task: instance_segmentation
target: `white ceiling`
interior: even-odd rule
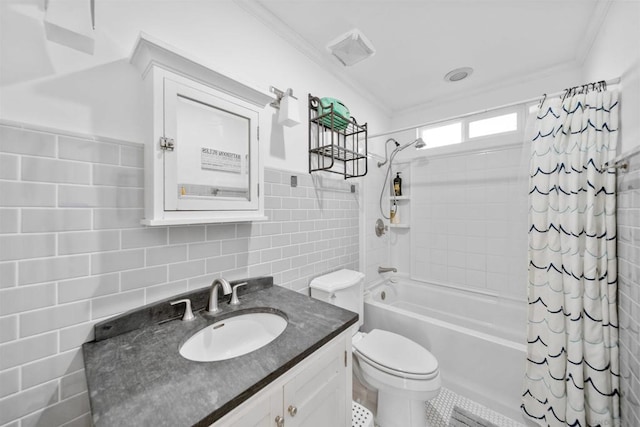
[[[580,66],[593,42],[611,0],[305,0],[236,0],[242,5],[318,63],[353,86],[370,99],[378,101],[391,114],[422,106],[461,92],[476,93],[540,77],[557,70]],[[344,67],[326,51],[326,44],[353,28],[361,30],[377,49],[374,56],[350,67]],[[471,78],[456,83],[444,82],[444,75],[451,70],[463,66],[475,68]]]

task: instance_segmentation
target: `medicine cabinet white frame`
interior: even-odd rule
[[[264,107],[274,99],[269,93],[254,88],[222,74],[184,53],[145,34],[140,34],[129,61],[142,73],[144,92],[144,125],[147,130],[145,140],[145,217],[140,223],[152,226],[253,221],[266,220],[262,192],[264,175],[259,146],[259,129],[266,117]],[[175,147],[179,151],[180,141],[174,140],[176,128],[175,108],[178,95],[204,104],[246,118],[249,124],[248,141],[248,167],[249,177],[247,200],[231,197],[210,198],[215,200],[180,200],[176,183],[175,165],[171,166],[171,151]],[[165,183],[167,176],[171,179]]]

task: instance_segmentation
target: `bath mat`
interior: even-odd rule
[[[497,425],[478,416],[467,410],[461,408],[457,406],[454,406],[451,417],[450,427],[498,427]]]

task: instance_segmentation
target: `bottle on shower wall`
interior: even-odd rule
[[[398,172],[396,178],[394,178],[393,183],[394,192],[395,196],[402,196],[402,180],[400,176],[400,172]]]
[[[393,224],[398,224],[401,222],[400,221],[397,202],[393,201],[393,202],[390,213],[390,223]]]

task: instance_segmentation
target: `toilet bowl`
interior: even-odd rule
[[[395,333],[374,328],[370,333],[355,332],[352,339],[353,351],[356,362],[354,366],[355,373],[370,387],[378,390],[378,411],[376,420],[379,427],[425,427],[427,422],[425,402],[437,396],[441,387],[441,382],[437,360],[427,349],[407,338]],[[359,313],[359,325],[363,325],[363,285],[364,277],[362,273],[349,270],[341,270],[313,279],[310,285],[311,296]]]

